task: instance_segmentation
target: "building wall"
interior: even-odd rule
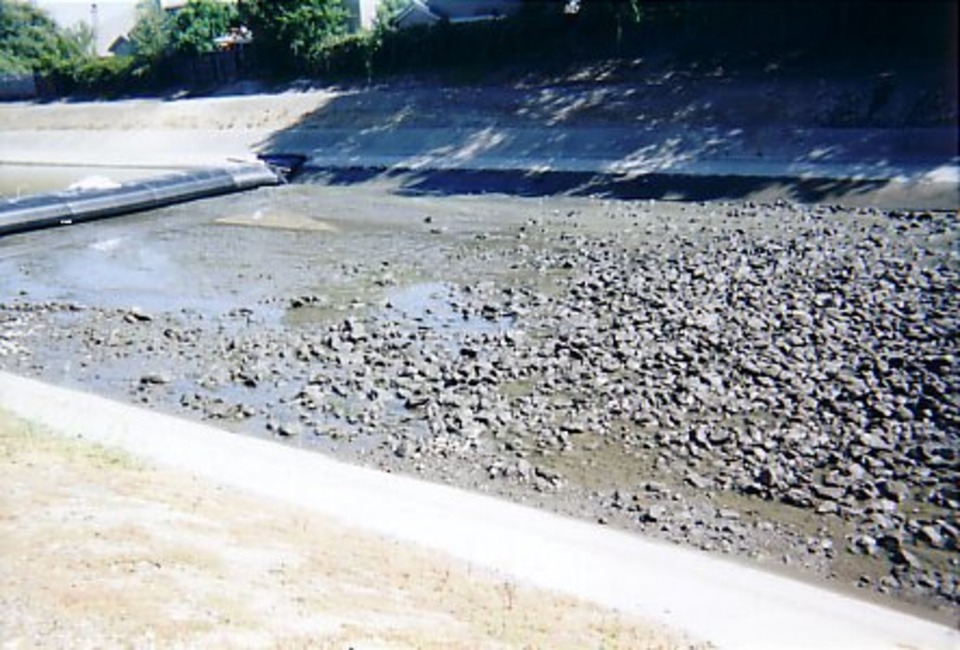
[[[377,8],[382,0],[357,0],[359,3],[359,7],[360,25],[361,29],[371,29],[374,24],[376,16]]]

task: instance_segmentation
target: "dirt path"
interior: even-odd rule
[[[569,598],[521,587],[513,581],[412,546],[358,532],[310,512],[221,487],[182,473],[158,470],[126,454],[89,443],[64,439],[0,413],[0,547],[0,634],[5,648],[82,646],[329,647],[464,647],[677,648],[683,645],[676,636],[616,613]]]

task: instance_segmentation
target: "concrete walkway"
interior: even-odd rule
[[[957,631],[872,604],[702,554],[476,494],[336,462],[325,457],[263,440],[243,436],[0,372],[0,405],[9,411],[62,433],[121,448],[165,466],[176,468],[237,489],[277,499],[333,517],[349,525],[426,546],[499,571],[525,583],[575,595],[674,627],[723,648],[890,648],[957,649],[960,643]]]

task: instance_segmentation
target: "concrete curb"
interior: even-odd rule
[[[568,593],[664,624],[725,648],[957,648],[960,641],[957,631],[869,603],[691,551],[476,494],[354,466],[264,440],[234,435],[218,429],[0,372],[0,404],[13,413],[61,433],[103,443],[234,488],[280,500],[336,518],[346,524],[426,546],[504,573],[524,583]]]

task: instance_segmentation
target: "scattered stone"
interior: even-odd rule
[[[87,383],[248,430],[299,438],[303,426],[325,433],[310,442],[348,458],[417,470],[433,478],[492,490],[593,517],[618,510],[617,523],[629,522],[661,537],[723,552],[790,558],[828,576],[834,548],[824,546],[826,517],[850,530],[848,550],[894,566],[898,583],[869,583],[882,589],[956,594],[956,585],[933,572],[927,549],[956,549],[955,514],[960,507],[960,458],[955,433],[960,422],[958,348],[960,271],[949,256],[956,248],[957,216],[936,212],[923,219],[826,206],[714,203],[701,207],[624,202],[595,209],[609,213],[610,228],[579,212],[576,219],[530,219],[522,225],[474,224],[464,231],[456,219],[409,262],[388,247],[350,252],[351,259],[333,263],[331,281],[358,280],[365,292],[337,302],[310,295],[265,296],[254,308],[235,308],[223,315],[187,310],[161,314],[93,307],[75,311],[66,303],[11,296],[0,308],[0,363],[4,369]],[[434,267],[445,286],[412,307],[394,284]],[[596,481],[621,487],[616,501],[586,500],[583,485]],[[269,322],[271,313],[323,304],[296,326]],[[192,383],[182,391],[147,390],[168,383]],[[737,503],[738,511],[717,508],[719,503]],[[326,276],[303,280],[325,287]],[[171,376],[144,371],[172,367]],[[503,234],[523,232],[522,241]]]
[[[881,494],[886,498],[898,503],[906,502],[909,498],[909,489],[903,482],[888,480],[878,482],[877,486]]]
[[[280,424],[276,428],[276,432],[283,437],[297,437],[301,436],[303,429],[299,423],[295,422],[285,422]]]
[[[940,528],[932,525],[925,525],[920,528],[917,538],[931,547],[937,549],[942,549],[946,547],[946,541],[944,537],[941,533]]]
[[[640,520],[645,522],[654,523],[664,520],[668,511],[666,506],[662,505],[651,505],[641,514]]]
[[[128,323],[147,323],[153,321],[153,317],[138,308],[132,308],[125,313],[124,317],[124,321]]]
[[[797,488],[793,488],[784,493],[782,499],[784,503],[800,508],[809,508],[813,507],[814,503],[810,497],[803,489]]]
[[[922,564],[915,554],[901,547],[900,547],[891,553],[890,557],[892,562],[899,565],[905,565],[912,569],[916,570],[921,568]]]
[[[710,479],[704,477],[690,471],[685,478],[686,483],[699,490],[705,490],[712,487],[713,483]]]
[[[810,489],[816,497],[832,501],[838,501],[843,498],[846,493],[846,488],[837,486],[833,487],[821,485],[813,484]]]
[[[533,477],[534,473],[534,468],[526,459],[519,459],[515,466],[517,475],[522,479],[529,482]]]
[[[141,376],[139,382],[142,385],[162,385],[171,383],[172,379],[168,375],[161,373],[148,373]]]

